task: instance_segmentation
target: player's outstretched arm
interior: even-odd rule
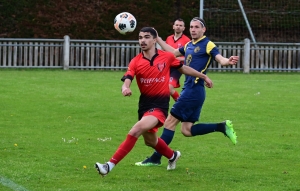
[[[132,90],[131,92],[130,86],[132,81],[129,79],[125,79],[123,84],[122,87],[122,94],[125,96],[131,96],[132,94]]]
[[[184,65],[182,67],[178,69],[181,73],[192,76],[200,78],[204,80],[206,84],[205,85],[206,87],[211,88],[213,87],[213,83],[211,79],[206,75],[188,66]]]
[[[228,58],[223,57],[222,55],[218,54],[215,58],[215,60],[223,66],[232,65],[238,64],[237,63],[239,59],[239,56],[232,56]]]

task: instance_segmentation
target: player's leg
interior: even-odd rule
[[[163,132],[160,138],[161,139],[168,145],[170,144],[173,139],[175,131],[177,125],[180,121],[171,115],[168,115],[168,116],[165,122]],[[135,163],[136,166],[159,166],[161,165],[161,161],[162,155],[158,150],[155,150],[153,154],[148,158],[147,157],[144,161],[138,162]]]
[[[167,158],[169,159],[167,170],[171,170],[175,169],[177,160],[180,158],[181,154],[179,151],[173,151],[161,138],[157,138],[156,133],[150,132],[148,131],[143,134],[144,140],[147,146],[150,146]]]
[[[177,101],[180,95],[178,91],[177,92],[172,84],[169,84],[170,94],[174,101]]]
[[[152,116],[145,116],[132,127],[128,134],[126,138],[120,145],[112,157],[108,162],[104,164],[98,163],[95,164],[95,167],[102,176],[104,176],[110,172],[114,167],[116,165],[131,151],[140,135],[156,126],[159,122],[159,121],[156,117]]]
[[[176,127],[179,122],[184,118],[185,118],[186,111],[187,111],[191,110],[189,109],[190,105],[196,105],[192,102],[188,100],[190,99],[182,99],[180,98],[173,106],[171,110],[171,114],[169,114],[166,120],[164,125],[165,127],[162,134],[160,138],[166,142],[166,144],[170,144],[173,139]],[[136,166],[159,166],[161,163],[161,159],[162,155],[159,152],[155,151],[151,156],[143,161],[135,163]],[[185,94],[185,90],[183,90],[182,95],[184,95]]]
[[[169,84],[170,94],[174,101],[177,101],[180,95],[178,91],[175,90],[175,88],[179,88],[180,86],[180,78],[182,74],[176,69],[171,69],[170,73],[170,77]]]
[[[235,144],[237,143],[237,137],[235,131],[234,131],[232,122],[229,120],[225,120],[227,121],[216,123],[201,123],[195,124],[191,126],[190,123],[184,122],[182,124],[182,128],[181,130],[183,135],[188,136],[186,137],[194,136],[203,135],[214,132],[220,132],[222,133],[231,140],[232,143]]]
[[[181,131],[184,136],[189,137],[194,136],[203,135],[217,131],[219,131],[223,129],[225,127],[221,125],[223,124],[211,123],[212,124],[207,123],[203,123],[193,124],[200,118],[200,114],[202,107],[202,105],[198,104],[193,107],[190,107],[191,110],[190,111],[188,115],[184,119],[181,125]]]
[[[201,110],[205,99],[205,92],[204,87],[201,92],[201,90],[195,95],[199,95],[197,102],[197,104],[195,103],[194,105],[190,105],[190,110],[186,110],[185,112],[186,114],[186,118],[184,118],[181,127],[181,131],[183,135],[188,137],[193,136],[203,135],[214,132],[222,132],[225,136],[229,137],[231,141],[235,144],[236,144],[236,139],[237,137],[234,131],[231,121],[227,120],[225,122],[213,123],[202,123],[194,124],[200,117]]]

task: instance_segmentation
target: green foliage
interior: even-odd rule
[[[137,119],[137,103],[139,95],[135,82],[132,85],[133,96],[124,98],[120,92],[122,72],[69,70],[1,70],[0,72],[0,133],[0,190],[9,190],[9,186],[4,186],[4,181],[9,180],[31,191],[74,190],[145,190],[149,191],[160,190],[170,191],[175,190],[213,190],[278,191],[299,189],[299,157],[299,113],[300,103],[299,74],[272,74],[208,73],[215,85],[213,89],[207,89],[207,98],[201,116],[201,122],[213,122],[232,119],[238,136],[238,144],[235,146],[219,132],[191,138],[182,137],[178,126],[171,148],[180,150],[183,156],[178,162],[176,171],[166,171],[167,160],[163,159],[161,167],[146,168],[133,166],[134,162],[140,161],[152,153],[152,149],[145,147],[141,137],[132,151],[123,161],[119,163],[107,177],[101,178],[93,167],[95,161],[106,162],[115,151]]]
[[[194,17],[199,15],[199,1],[181,0],[167,0],[163,1],[153,0],[135,1],[137,0],[112,0],[108,1],[92,0],[27,0],[11,0],[0,2],[0,37],[39,38],[61,38],[67,34],[73,39],[99,39],[104,40],[108,39],[133,40],[137,39],[139,28],[146,26],[153,26],[158,30],[161,37],[164,38],[173,33],[172,26],[174,19],[181,17],[186,21],[186,27],[185,34],[189,36],[188,25],[189,21]],[[249,1],[243,0],[242,2],[253,30],[258,41],[277,42],[299,42],[298,32],[300,27],[299,16],[299,2],[295,0],[289,2],[268,0],[264,1]],[[204,1],[204,17],[208,26],[207,35],[214,41],[231,41],[235,42],[250,38],[249,32],[247,28],[237,1],[229,0],[216,0],[214,1]],[[126,11],[131,12],[137,19],[137,29],[130,35],[121,35],[113,28],[113,20],[117,14]]]

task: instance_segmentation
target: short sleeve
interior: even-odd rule
[[[182,67],[183,64],[177,59],[175,59],[177,58],[172,55],[171,60],[170,58],[171,66],[171,67],[175,68],[179,69],[178,68]]]
[[[126,80],[124,79],[128,79],[133,80],[136,73],[136,59],[132,59],[129,64],[127,70],[121,80],[124,81]]]
[[[216,55],[220,54],[220,53],[217,47],[213,42],[209,41],[206,48],[207,54],[211,55],[214,59]]]

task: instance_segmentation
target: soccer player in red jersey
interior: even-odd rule
[[[183,20],[184,19],[179,18],[177,19],[176,19],[173,25],[174,34],[171,35],[166,38],[166,43],[176,49],[177,48],[183,47],[184,45],[190,41],[189,37],[188,37],[182,33],[185,29],[185,24]],[[179,81],[182,74],[177,69],[173,68],[171,68],[170,73],[170,83],[169,81],[170,94],[171,96],[176,102],[179,97],[179,93],[174,89],[180,87],[180,81]],[[182,57],[177,57],[177,59],[184,63],[184,56],[180,56]]]
[[[179,98],[172,107],[168,116],[164,124],[164,129],[160,138],[166,142],[169,145],[172,141],[175,131],[177,125],[181,122],[181,133],[187,137],[192,137],[215,132],[220,132],[230,139],[233,144],[237,144],[237,138],[236,133],[233,128],[233,124],[229,119],[222,122],[204,123],[199,123],[195,124],[195,122],[199,120],[201,111],[206,97],[205,86],[205,82],[201,79],[186,75],[184,86]],[[158,44],[165,50],[171,52],[176,56],[185,56],[185,65],[189,66],[202,73],[206,74],[209,67],[213,60],[215,60],[223,66],[234,65],[239,61],[239,56],[231,56],[228,58],[223,57],[220,53],[216,45],[203,34],[206,32],[206,24],[203,19],[196,17],[190,21],[190,33],[193,41],[188,42],[184,47],[176,48],[175,49],[167,44],[159,37],[157,37]],[[152,155],[143,161],[135,163],[136,166],[157,166],[161,165],[161,154],[156,150]]]
[[[138,138],[142,135],[144,139],[145,144],[155,149],[164,156],[169,159],[167,170],[175,169],[176,163],[180,156],[180,152],[171,150],[165,142],[160,138],[157,135],[158,128],[162,126],[168,114],[170,95],[169,88],[168,88],[170,72],[170,68],[173,67],[177,68],[182,73],[199,78],[205,81],[207,87],[211,88],[213,85],[212,81],[205,75],[189,67],[184,65],[177,60],[172,53],[156,49],[155,46],[157,39],[157,33],[152,27],[143,27],[139,33],[139,44],[142,50],[142,52],[132,59],[125,74],[122,79],[123,83],[122,88],[122,94],[129,97],[132,93],[130,86],[135,76],[141,94],[139,100],[139,105],[138,114],[139,120],[131,129],[127,135],[126,139],[122,142],[116,151],[108,162],[103,164],[96,162],[95,167],[101,176],[105,176],[132,150]]]

